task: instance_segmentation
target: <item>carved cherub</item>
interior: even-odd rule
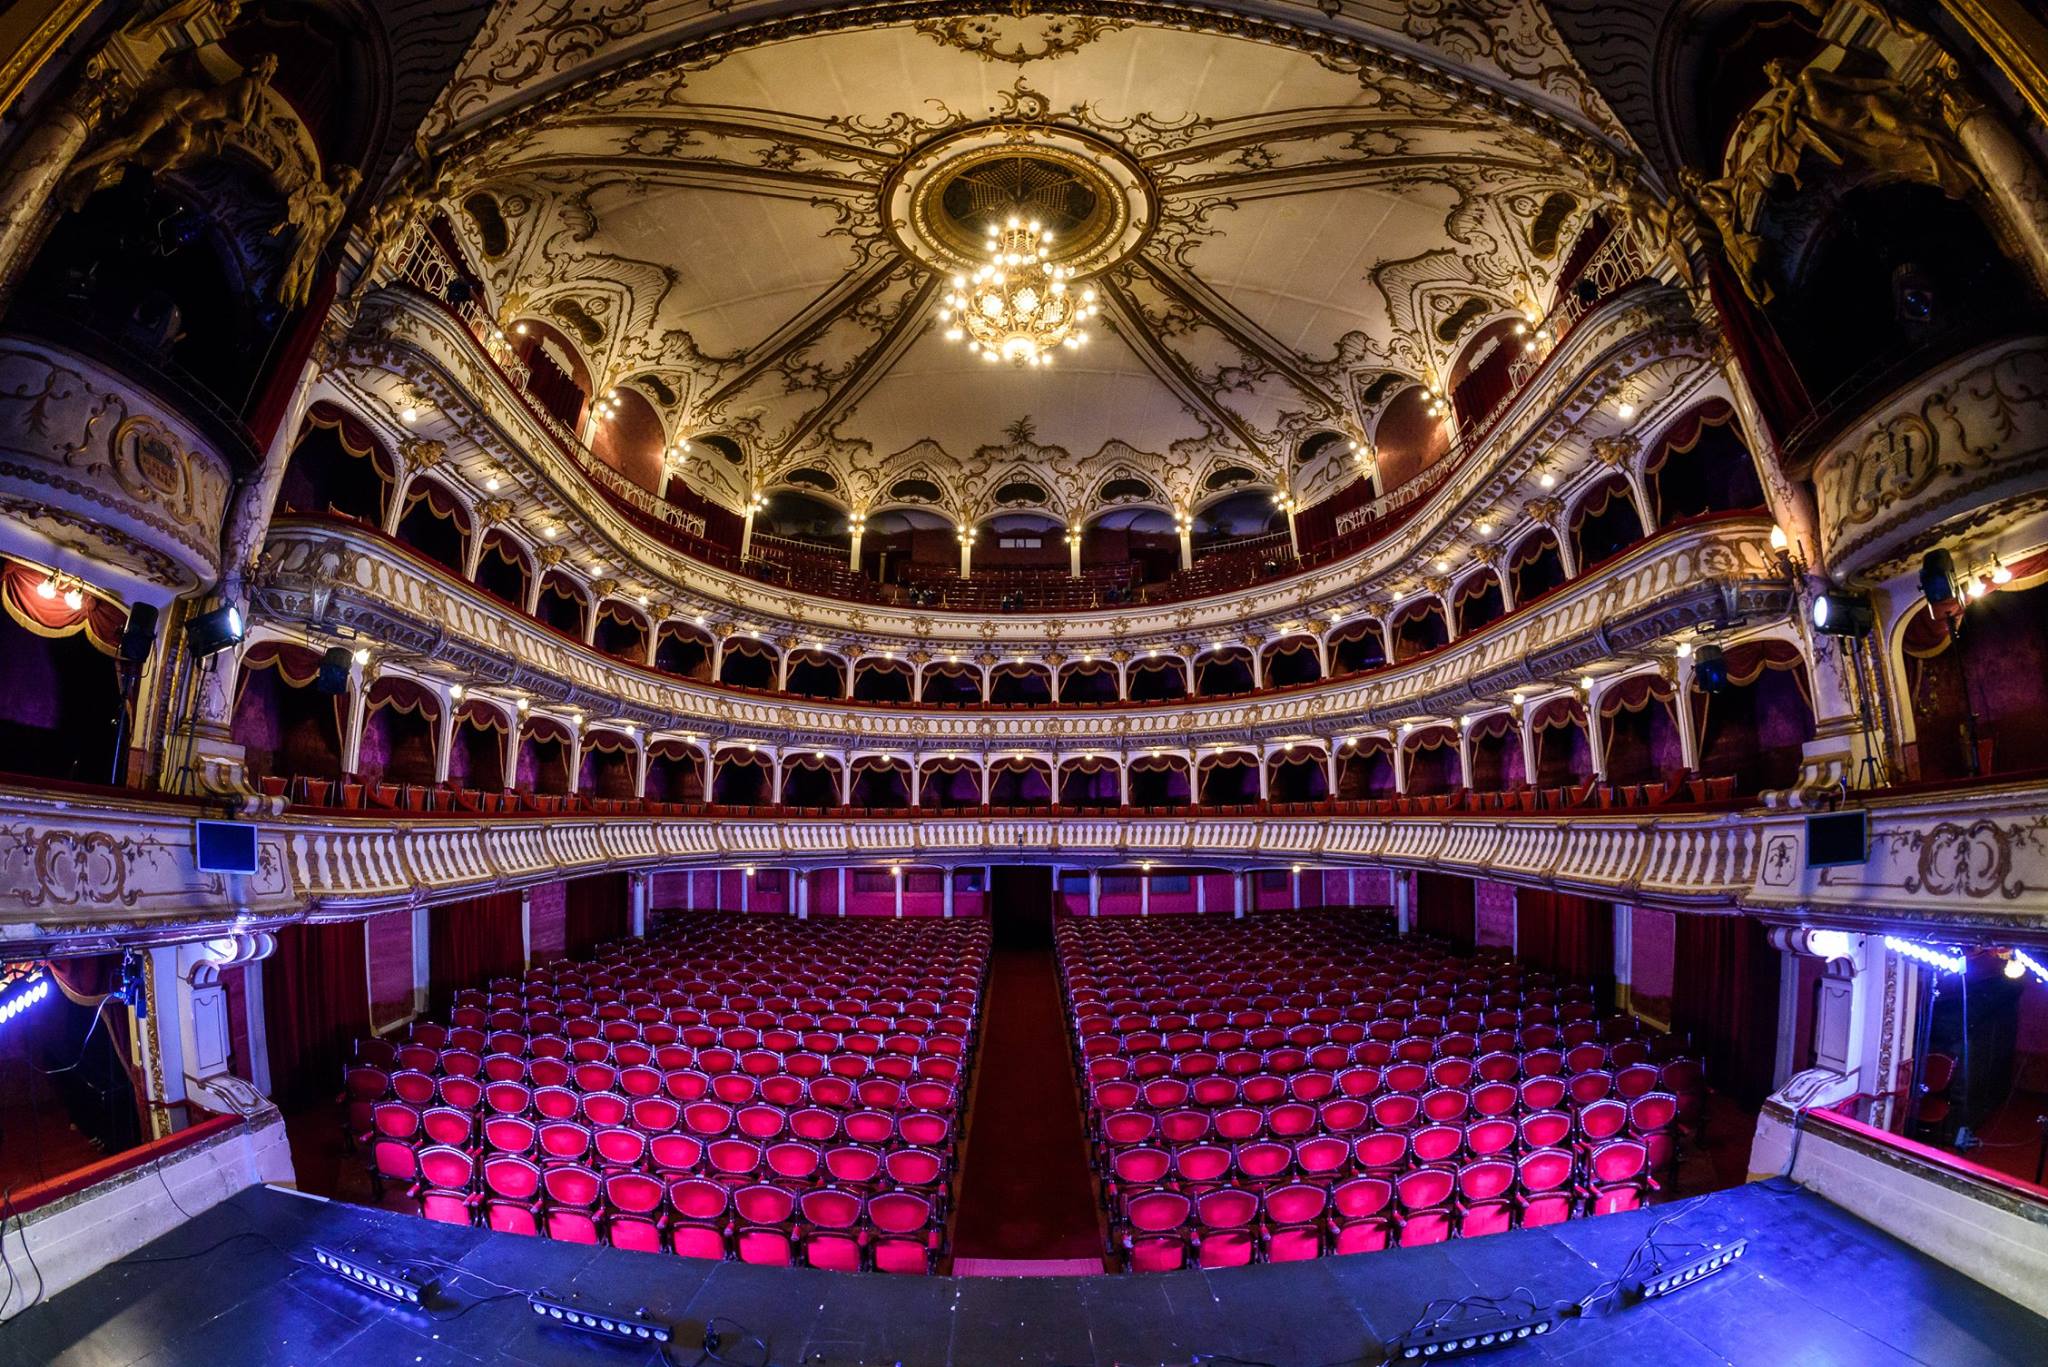
[[[332,184],[310,177],[289,196],[286,219],[269,230],[273,237],[290,228],[296,229],[292,252],[277,285],[277,300],[288,307],[302,307],[310,300],[322,252],[346,212],[348,204],[360,184],[361,174],[353,166],[338,167]]]
[[[247,128],[254,119],[264,90],[279,69],[277,57],[266,53],[236,77],[213,87],[164,86],[141,99],[122,122],[120,129],[75,162],[64,183],[60,197],[67,207],[77,210],[96,192],[117,182],[130,164],[159,175],[177,169],[218,151],[229,138]]]

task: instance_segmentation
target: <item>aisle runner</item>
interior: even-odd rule
[[[1060,1007],[1053,952],[1047,949],[997,948],[992,955],[973,1108],[968,1127],[954,1243],[957,1271],[974,1274],[977,1260],[989,1260],[988,1273],[1015,1275],[1023,1269],[999,1265],[1018,1261],[1083,1260],[1090,1270],[1100,1270],[1102,1249],[1080,1111]]]

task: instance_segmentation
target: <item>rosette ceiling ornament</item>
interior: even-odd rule
[[[1284,489],[1308,502],[1356,475],[1349,441],[1371,442],[1381,411],[1409,383],[1448,388],[1457,356],[1489,324],[1540,311],[1600,193],[1583,168],[1628,152],[1560,48],[1516,53],[1516,69],[1407,33],[1381,47],[1250,18],[1218,23],[1214,6],[1135,4],[1112,20],[977,14],[970,31],[922,6],[820,6],[663,44],[649,31],[506,89],[490,73],[527,67],[522,43],[549,54],[547,7],[513,8],[450,92],[442,140],[463,187],[450,212],[493,297],[550,326],[587,368],[594,391],[636,389],[658,412],[665,439],[720,453],[689,461],[689,481],[736,509],[758,492],[794,487],[862,513],[922,504],[958,523],[1023,504],[1035,484],[1048,514],[1074,523],[1109,503],[1193,510],[1237,487]],[[1039,372],[1046,355],[1059,356],[1055,387]]]

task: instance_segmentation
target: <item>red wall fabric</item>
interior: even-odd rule
[[[276,951],[264,964],[265,1026],[274,1100],[287,1111],[334,1098],[340,1090],[344,1066],[356,1040],[370,1032],[370,1019],[364,927],[359,923],[290,925],[278,931]]]
[[[482,986],[491,978],[520,975],[525,970],[520,919],[521,903],[518,892],[503,892],[437,906],[429,909],[429,997],[437,1009],[450,1001],[457,990]]]
[[[1672,1022],[1673,1030],[1689,1036],[1707,1065],[1709,1083],[1748,1107],[1758,1106],[1771,1090],[1775,1061],[1781,954],[1769,944],[1767,926],[1748,915],[1687,914],[1677,915]]]
[[[1476,924],[1476,880],[1457,875],[1428,872],[1416,873],[1415,924],[1419,930],[1442,936],[1455,944],[1470,946],[1474,943]]]
[[[1517,933],[1516,950],[1518,957],[1534,967],[1551,970],[1576,980],[1594,983],[1604,995],[1613,978],[1613,904],[1548,890],[1520,889],[1516,901]]]
[[[1480,880],[1475,891],[1475,944],[1483,946],[1496,946],[1512,949],[1515,943],[1517,928],[1517,890],[1512,885]]]
[[[554,882],[535,887],[528,892],[528,929],[530,956],[533,962],[538,963],[563,956],[565,944],[566,895],[564,882]]]
[[[569,880],[565,885],[565,904],[563,952],[572,959],[586,959],[598,945],[624,938],[629,929],[628,900],[628,874],[609,873]]]
[[[369,987],[373,1023],[376,1028],[383,1029],[413,1016],[415,1009],[413,989],[414,971],[414,923],[412,911],[398,911],[370,918],[365,924],[369,965]]]

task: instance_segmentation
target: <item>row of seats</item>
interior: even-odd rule
[[[1063,986],[1086,1091],[1094,1154],[1115,1248],[1133,1270],[1299,1257],[1421,1242],[1634,1207],[1675,1163],[1682,1130],[1705,1104],[1700,1065],[1629,1017],[1598,1012],[1588,985],[1564,982],[1489,952],[1457,953],[1417,936],[1398,936],[1382,914],[1280,914],[1227,924],[1190,918],[1066,919],[1057,928]]]
[[[694,914],[657,927],[646,941],[606,947],[588,964],[554,963],[456,995],[447,1021],[416,1021],[404,1040],[365,1040],[347,1077],[351,1137],[363,1147],[380,1190],[395,1184],[427,1218],[622,1247],[856,1270],[929,1271],[943,1257],[960,1097],[966,1084],[989,938],[985,922],[809,922],[729,914]]]

